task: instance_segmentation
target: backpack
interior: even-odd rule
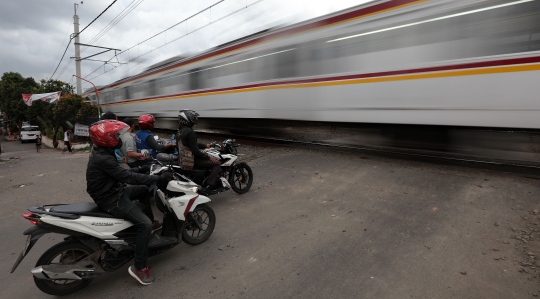
[[[178,152],[178,165],[184,170],[192,170],[194,166],[194,157],[192,151],[187,147],[183,145],[181,140],[179,137],[177,142]],[[180,136],[180,134],[177,135]]]

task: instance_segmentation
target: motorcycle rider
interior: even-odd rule
[[[130,118],[126,118],[122,120],[130,127],[127,131],[120,136],[122,140],[122,145],[121,149],[122,154],[127,160],[127,165],[132,168],[133,167],[142,166],[145,164],[140,164],[138,159],[147,159],[147,157],[137,151],[136,144],[134,137],[131,133],[134,131],[137,124],[137,120]]]
[[[128,124],[115,120],[102,120],[93,124],[90,129],[90,136],[94,144],[93,154],[89,160],[86,173],[87,191],[99,208],[108,212],[116,217],[125,219],[133,223],[137,230],[135,256],[135,264],[129,267],[128,273],[144,285],[150,284],[155,280],[150,274],[146,262],[148,255],[148,244],[152,231],[160,226],[159,222],[154,220],[149,198],[150,190],[146,185],[156,182],[162,183],[168,181],[173,177],[169,171],[160,176],[142,174],[148,170],[149,166],[125,169],[118,164],[113,150],[122,146],[120,135],[129,129]],[[145,213],[138,208],[136,204],[132,202],[135,198],[145,205]],[[135,185],[125,187],[123,183]]]
[[[204,186],[205,191],[210,191],[215,194],[217,189],[219,188],[217,181],[220,171],[221,165],[217,159],[200,151],[200,149],[210,148],[210,144],[202,144],[197,142],[197,137],[192,127],[198,124],[198,118],[199,114],[193,110],[185,109],[179,111],[179,132],[177,135],[176,142],[182,142],[183,145],[187,147],[192,151],[194,159],[194,168],[211,168],[211,171],[206,181],[206,186]]]
[[[154,128],[154,124],[155,120],[154,116],[150,114],[142,114],[138,119],[138,125],[140,130],[135,134],[135,139],[137,150],[140,154],[144,150],[149,150],[153,158],[156,158],[157,151],[162,151],[170,147],[174,147],[174,144],[159,144],[154,138],[152,134],[149,130]],[[137,164],[142,165],[148,165],[152,163],[145,158],[138,158]]]

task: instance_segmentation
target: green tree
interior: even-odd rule
[[[42,79],[40,82],[40,93],[47,93],[51,92],[60,91],[62,92],[62,95],[72,94],[74,91],[74,86],[59,80],[46,80]]]
[[[5,72],[0,79],[0,110],[6,113],[4,120],[10,121],[12,126],[15,125],[20,128],[22,121],[28,120],[27,115],[28,106],[22,101],[22,94],[32,93],[39,89],[39,85],[32,77],[26,78],[22,77],[19,73],[13,72]]]
[[[52,115],[50,118],[50,125],[52,129],[53,137],[53,143],[57,144],[56,136],[60,127],[65,128],[67,127],[67,120],[72,124],[79,123],[86,124],[88,118],[97,115],[97,106],[89,103],[85,99],[78,95],[74,94],[68,94],[62,96],[56,104],[52,104]]]

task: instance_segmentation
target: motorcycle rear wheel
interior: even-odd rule
[[[214,212],[212,208],[205,204],[199,204],[191,214],[191,216],[188,215],[184,227],[182,231],[182,240],[186,243],[192,245],[198,245],[204,242],[209,238],[213,231],[216,223],[216,217]],[[197,223],[193,222],[196,221]]]
[[[38,260],[35,267],[54,264],[61,264],[63,265],[75,263],[93,253],[92,249],[85,245],[76,241],[65,241],[55,245],[47,250]],[[42,291],[48,294],[56,296],[62,296],[70,294],[80,290],[88,285],[93,279],[73,280],[44,280],[34,277],[34,281],[37,287]]]
[[[243,162],[234,166],[229,176],[229,183],[234,191],[239,194],[243,194],[249,191],[250,187],[252,186],[253,180],[253,173],[251,167]]]

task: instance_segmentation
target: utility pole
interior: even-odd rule
[[[77,77],[76,81],[77,93],[78,95],[82,95],[82,86],[80,78],[81,76],[80,48],[79,41],[79,18],[76,11],[78,5],[76,2],[74,5],[75,14],[74,15],[74,21],[75,51],[76,73]]]

